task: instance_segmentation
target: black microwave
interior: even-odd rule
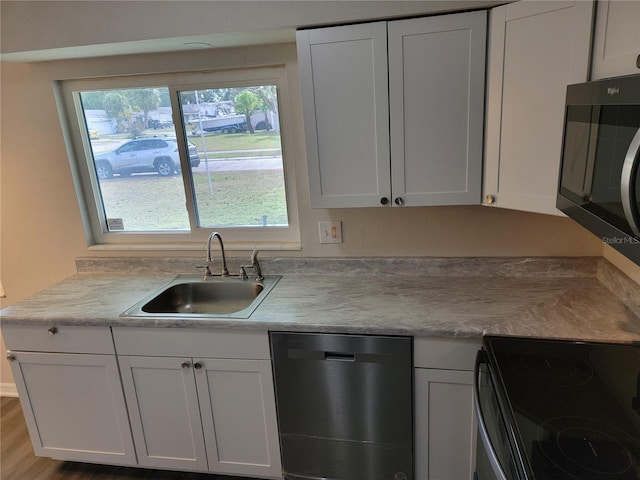
[[[556,207],[640,266],[640,182],[638,178],[640,154],[640,74],[573,85],[567,87],[564,133],[557,202]]]

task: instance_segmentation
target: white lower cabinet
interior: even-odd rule
[[[3,334],[9,351],[8,356],[34,451],[36,455],[50,457],[62,460],[125,465],[136,465],[136,458],[119,374],[109,328],[73,327],[43,327],[3,325]],[[81,353],[94,350],[97,354]]]
[[[206,454],[195,381],[190,360],[170,357],[146,357],[124,356],[119,358],[121,373],[140,465],[149,467],[197,470],[207,470]]]
[[[237,333],[189,330],[172,331],[151,329],[145,334],[144,329],[113,329],[117,351],[128,354],[119,356],[122,378],[139,464],[148,467],[201,471],[266,478],[282,478],[271,366],[266,332],[241,332]],[[193,353],[189,356],[179,355],[190,349]],[[212,358],[217,353],[221,356],[240,358]],[[145,355],[130,355],[136,351]]]
[[[414,376],[415,480],[471,480],[475,471],[476,427],[473,403],[473,375],[474,357],[479,347],[480,341],[416,338],[414,346],[415,362]]]
[[[472,480],[475,467],[475,439],[476,425],[473,410],[473,372],[465,371],[441,370],[416,368],[415,373],[415,396],[416,400],[415,419],[416,480]]]
[[[281,473],[273,380],[270,360],[218,359],[205,359],[200,370],[195,371],[209,466],[209,470],[222,473],[248,475],[260,477],[280,477]]]

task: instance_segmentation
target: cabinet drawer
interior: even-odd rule
[[[115,354],[110,328],[108,327],[66,326],[48,325],[2,325],[2,332],[7,348],[11,350],[47,352],[74,353]]]
[[[460,339],[438,338],[416,337],[414,340],[414,366],[417,368],[424,368],[448,370],[460,370],[473,371],[475,363],[476,352],[480,349],[482,343],[481,339]]]
[[[169,356],[250,359],[270,359],[270,353],[268,335],[266,331],[242,331],[209,329],[171,328],[159,328],[115,327],[113,331],[116,350],[119,355]]]

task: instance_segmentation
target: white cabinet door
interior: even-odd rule
[[[271,363],[267,360],[203,359],[196,361],[196,378],[210,470],[219,473],[239,474],[248,476],[282,478]]]
[[[306,30],[297,32],[298,54],[305,126],[311,201],[312,208],[328,208],[377,206],[479,204],[481,195],[486,21],[485,11],[435,17]]]
[[[597,4],[596,22],[594,40],[592,71],[592,79],[596,80],[600,79],[633,74],[640,74],[640,2],[624,0],[599,0]]]
[[[390,198],[390,173],[386,21],[368,24],[297,31],[298,58],[303,104],[311,204],[315,208],[358,207],[379,205],[382,198]]]
[[[10,352],[11,366],[31,439],[36,455],[65,460],[99,463],[136,465],[136,457],[115,355],[39,353],[17,351]]]
[[[555,206],[562,141],[566,85],[586,81],[588,76],[589,50],[593,9],[593,1],[534,1],[524,0],[492,9],[490,25],[486,146],[484,191],[486,204],[505,208],[549,214],[560,214]]]
[[[486,18],[486,11],[395,21],[388,23],[390,132],[391,138],[392,192],[395,204],[426,205],[479,204],[481,199],[483,140]]]
[[[473,372],[465,371],[415,368],[415,375],[415,458],[416,480],[472,480],[475,469],[476,426],[473,406]]]
[[[194,374],[190,358],[120,356],[119,360],[123,384],[130,416],[139,464],[143,466],[162,468],[194,470],[208,470]]]

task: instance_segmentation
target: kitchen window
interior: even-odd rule
[[[230,243],[290,248],[300,244],[291,160],[287,158],[285,69],[275,67],[201,73],[123,77],[59,82],[58,91],[67,111],[66,122],[70,137],[70,155],[88,240],[91,245],[116,245],[120,248],[153,246],[183,248],[191,243],[201,244],[212,230],[220,231]]]

